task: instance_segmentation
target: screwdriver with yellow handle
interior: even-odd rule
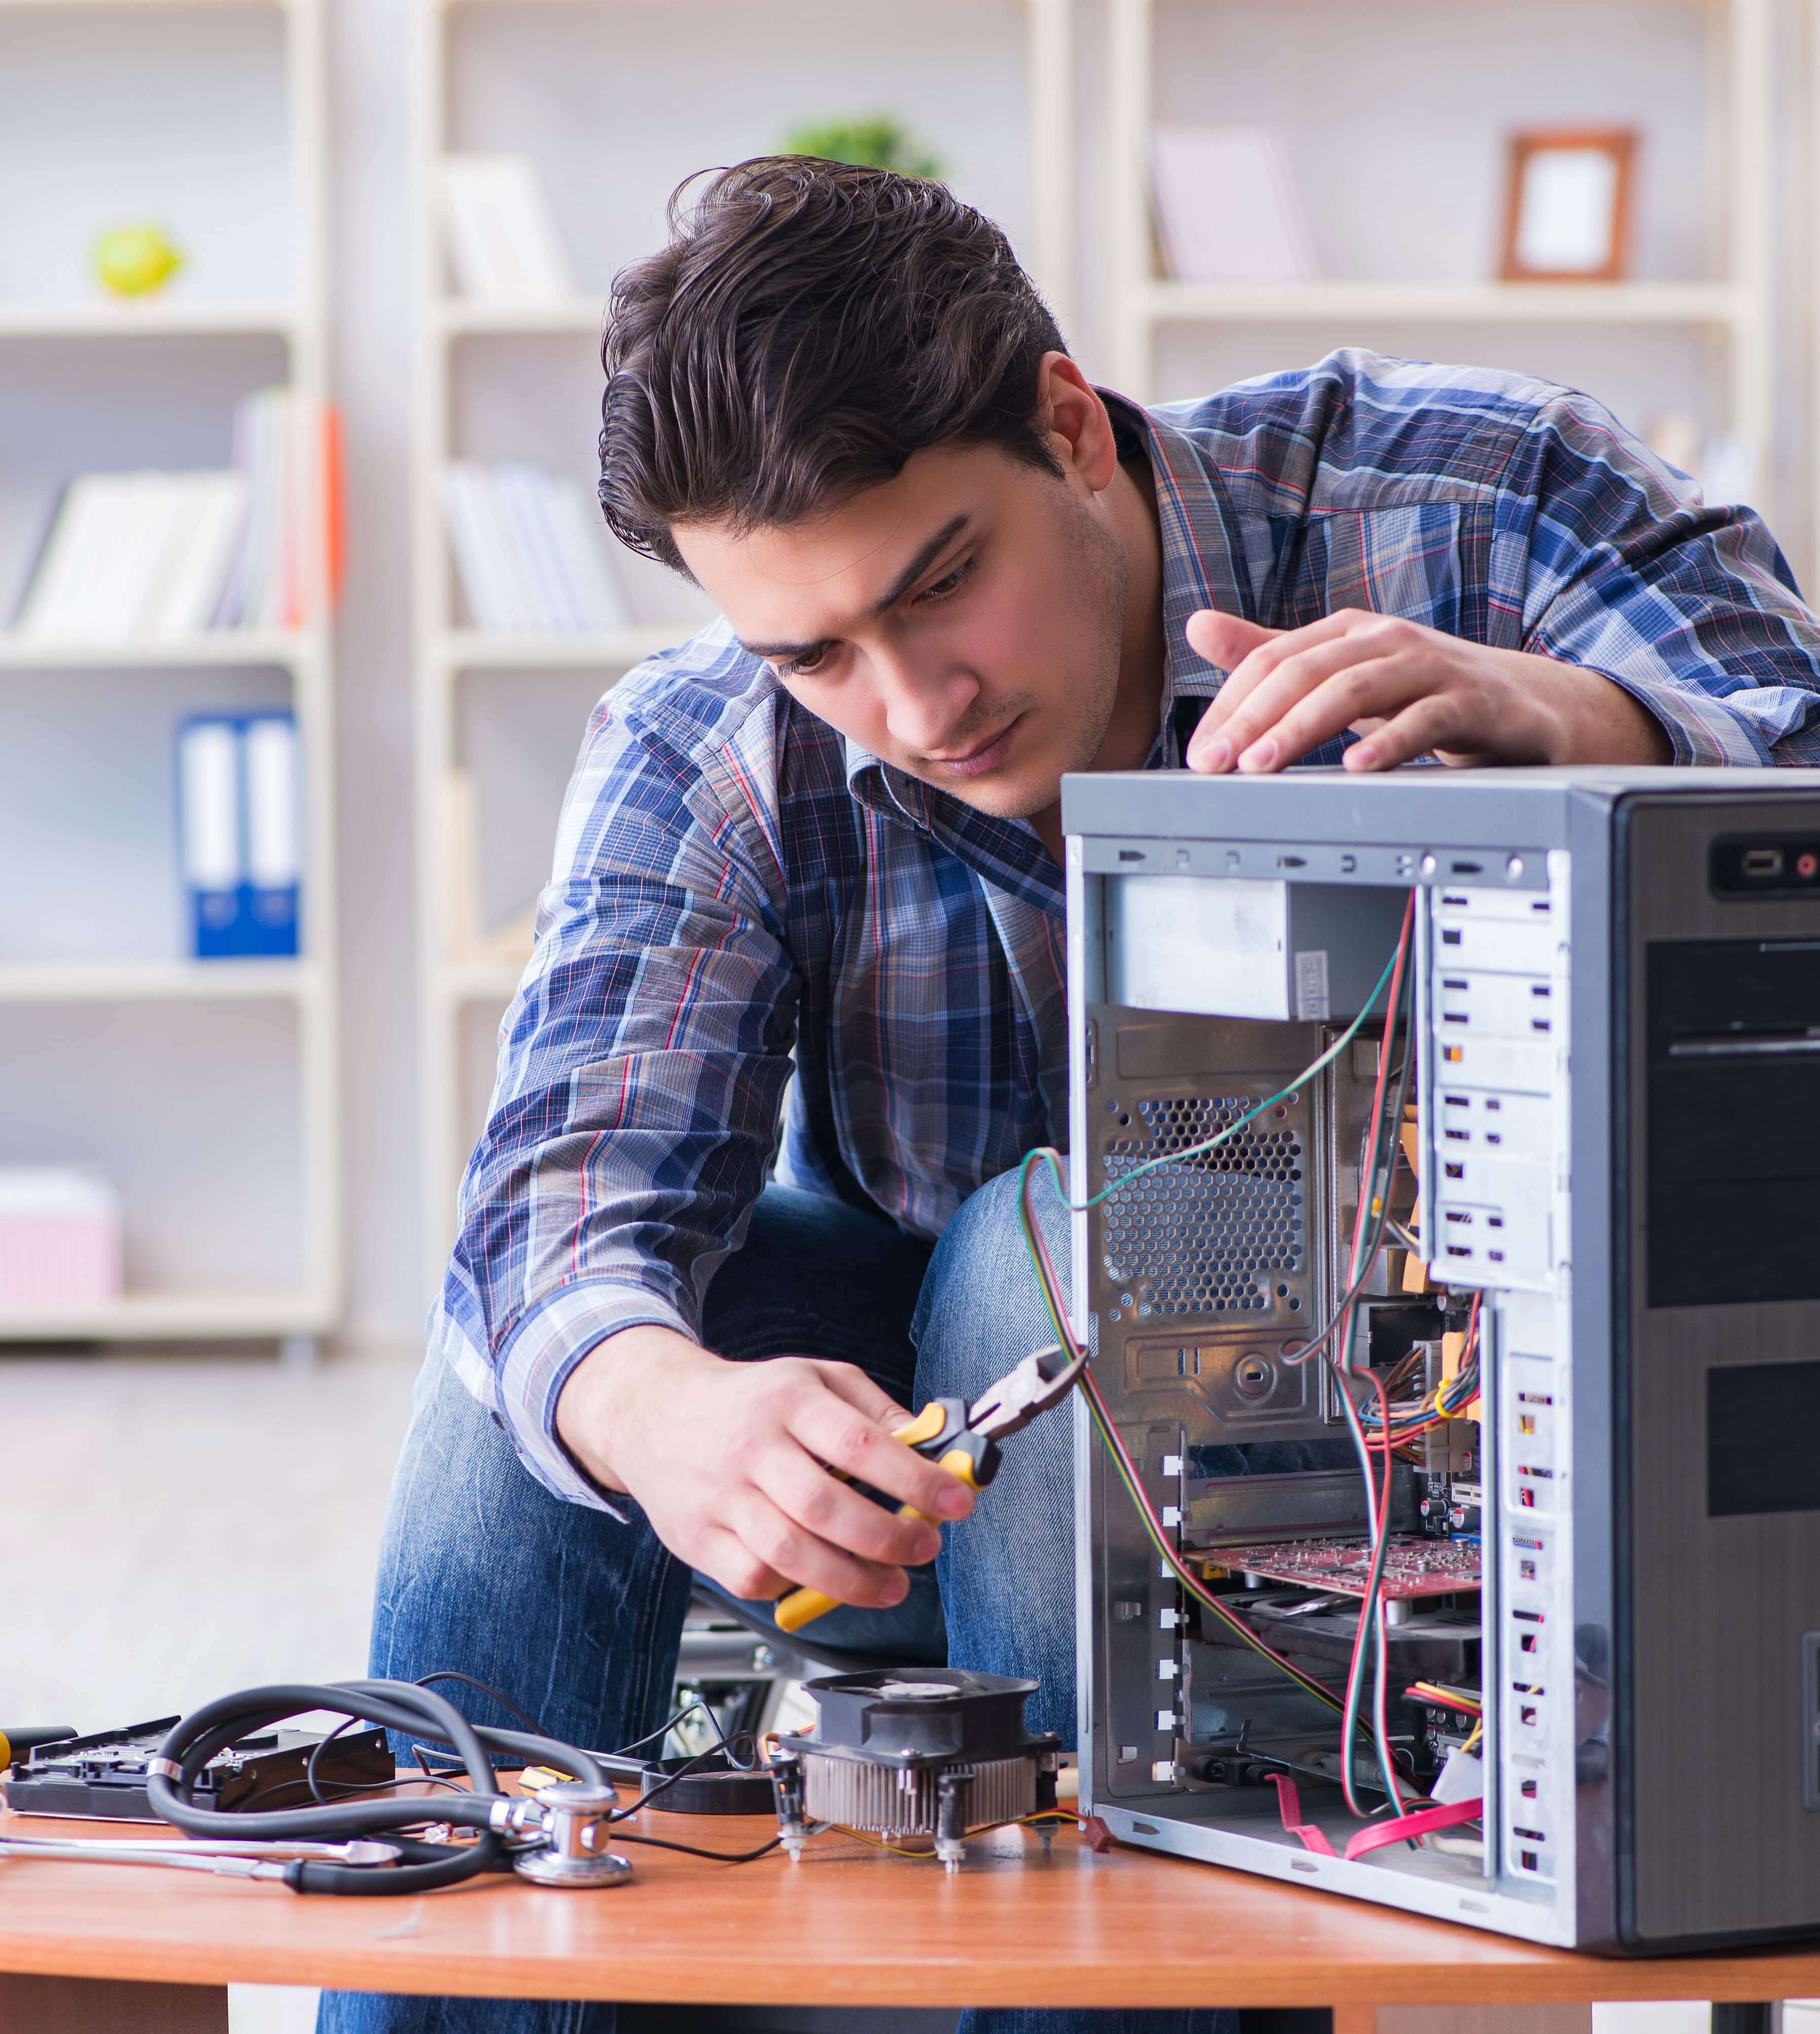
[[[984,1490],[994,1478],[1001,1462],[998,1443],[1067,1398],[1085,1364],[1085,1350],[1071,1357],[1053,1344],[1023,1359],[1012,1371],[972,1403],[957,1398],[935,1398],[893,1435],[976,1492]],[[788,1593],[775,1605],[774,1622],[785,1632],[794,1632],[838,1606],[838,1600],[805,1587]],[[897,1515],[927,1519],[927,1515],[905,1503]]]

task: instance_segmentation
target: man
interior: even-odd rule
[[[888,1436],[913,1400],[977,1390],[1048,1337],[1011,1222],[1010,1168],[1065,1124],[1066,1049],[1058,789],[1069,770],[1600,762],[1768,763],[1814,756],[1819,633],[1763,527],[1746,510],[1710,509],[1586,399],[1526,379],[1350,354],[1152,414],[1091,387],[996,229],[937,185],[792,158],[719,173],[664,250],[618,278],[606,337],[601,498],[615,533],[695,580],[725,621],[631,674],[597,709],[564,811],[535,955],[507,1023],[492,1116],[474,1157],[381,1563],[373,1671],[476,1673],[566,1738],[609,1747],[660,1725],[692,1574],[752,1602],[804,1583],[851,1605],[820,1627],[831,1643],[1034,1676],[1034,1724],[1073,1732],[1072,1548],[1065,1421],[1042,1422],[1017,1441],[977,1522],[965,1492]],[[324,2017],[335,2027],[609,2028],[612,2010],[341,2002]],[[973,2014],[975,2030],[1111,2026],[1198,2033],[1230,2022],[1213,2009],[1188,2014]],[[938,1531],[867,1500],[833,1470],[953,1522],[931,1582]]]

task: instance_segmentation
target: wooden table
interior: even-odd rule
[[[762,2005],[1332,2006],[1336,2034],[1385,2034],[1394,2026],[1510,2025],[1496,2016],[1376,2015],[1384,2007],[1660,1999],[1774,2000],[1820,1994],[1820,1951],[1623,1961],[1576,1956],[1187,1861],[1120,1848],[1097,1856],[1069,1828],[1046,1856],[1033,1833],[1012,1829],[975,1839],[957,1875],[835,1836],[817,1837],[796,1865],[778,1854],[734,1867],[637,1848],[634,1880],[610,1890],[563,1893],[500,1877],[402,1900],[302,1897],[279,1886],[138,1867],[0,1858],[0,2034],[224,2034],[228,1982],[440,1994]],[[760,1819],[710,1821],[644,1811],[626,1827],[732,1851],[752,1847],[775,1829]],[[0,1814],[0,1833],[95,1834],[97,1826]],[[1569,2025],[1572,2016],[1537,2015],[1534,2026]]]

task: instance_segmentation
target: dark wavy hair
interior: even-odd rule
[[[1045,353],[1064,348],[1058,327],[997,226],[936,182],[801,156],[775,156],[719,169],[691,201],[690,178],[669,201],[670,245],[615,277],[605,327],[599,500],[610,528],[627,545],[686,572],[669,531],[675,522],[717,521],[743,531],[803,521],[897,474],[916,452],[942,444],[988,444],[1058,476],[1062,470],[1036,426],[1038,368]]]

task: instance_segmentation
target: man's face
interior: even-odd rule
[[[786,689],[810,711],[885,760],[985,812],[1027,817],[1054,803],[1063,772],[1087,768],[1100,748],[1117,696],[1128,586],[1127,559],[1098,495],[1071,464],[1060,478],[991,447],[939,447],[916,453],[894,480],[863,493],[815,522],[734,535],[721,524],[678,524],[672,534],[690,569],[749,648],[767,659]]]

